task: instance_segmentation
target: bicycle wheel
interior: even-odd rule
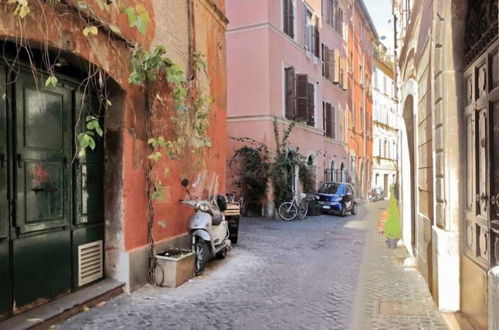
[[[303,201],[300,205],[298,209],[298,217],[300,220],[305,219],[306,215],[307,217],[308,209],[308,203]]]
[[[284,202],[279,206],[278,213],[282,220],[289,221],[296,219],[298,212],[298,210],[295,204],[290,202]]]

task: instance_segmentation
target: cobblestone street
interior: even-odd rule
[[[58,329],[349,329],[445,329],[446,325],[435,308],[421,276],[414,270],[404,270],[402,260],[404,256],[402,247],[392,252],[387,249],[381,236],[376,233],[375,225],[378,214],[388,204],[379,203],[360,208],[357,216],[342,218],[330,216],[310,217],[302,221],[287,222],[252,218],[242,219],[240,230],[240,243],[225,260],[211,262],[205,274],[192,280],[176,289],[146,287],[130,295],[125,294],[101,306],[82,313],[57,326]],[[410,310],[390,307],[390,302],[403,302],[410,305]]]

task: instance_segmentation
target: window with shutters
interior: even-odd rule
[[[335,107],[325,101],[323,104],[323,116],[324,120],[323,127],[325,136],[336,140],[343,141],[344,133],[342,121],[345,121],[341,110],[339,107]]]
[[[294,29],[295,25],[295,17],[294,13],[295,11],[294,0],[282,0],[283,8],[283,31],[289,36],[294,39],[295,35]]]
[[[326,137],[328,137],[332,138],[333,135],[332,130],[332,108],[330,103],[325,102],[324,105],[324,116],[323,114],[324,122],[324,133]]]
[[[296,77],[294,67],[287,67],[284,74],[285,76],[285,91],[284,89],[285,97],[285,116],[287,119],[294,120],[296,117]]]
[[[309,88],[308,75],[304,74],[296,74],[296,112],[295,121],[308,121],[309,101],[310,100],[309,93]]]
[[[308,83],[308,98],[307,125],[314,127],[315,125],[315,87],[313,83]]]
[[[305,49],[312,54],[319,58],[320,56],[320,47],[319,24],[319,18],[314,16],[313,12],[307,7],[305,7],[305,22],[304,26],[305,32],[304,30],[305,40]]]
[[[322,75],[327,79],[331,79],[331,74],[330,70],[331,64],[330,65],[331,57],[331,56],[329,48],[324,44],[322,44]]]

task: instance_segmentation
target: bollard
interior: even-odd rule
[[[488,321],[489,325],[488,330],[499,330],[499,266],[498,266],[491,269],[488,274]]]

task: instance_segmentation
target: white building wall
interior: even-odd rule
[[[376,60],[376,62],[373,67],[374,72],[372,81],[373,99],[373,167],[371,184],[371,188],[375,188],[379,187],[385,190],[385,197],[390,197],[389,187],[397,182],[398,146],[399,141],[398,129],[399,131],[398,123],[400,119],[397,110],[396,98],[394,94],[394,80],[382,70]]]

